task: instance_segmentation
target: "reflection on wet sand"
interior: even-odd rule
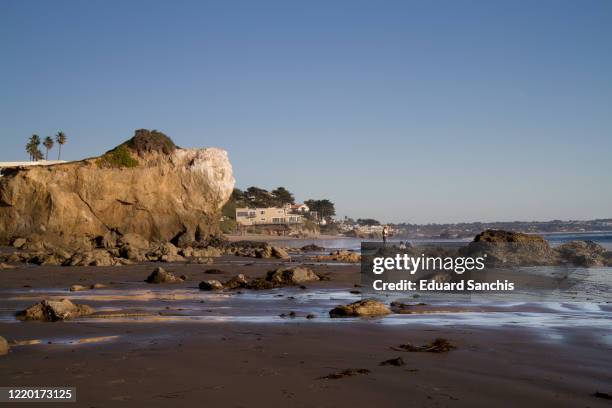
[[[188,288],[162,288],[158,289],[113,289],[74,293],[69,296],[73,301],[86,302],[96,309],[94,314],[73,321],[83,323],[101,321],[112,323],[162,323],[185,322],[214,323],[225,322],[280,323],[287,324],[306,321],[306,316],[310,316],[309,321],[320,323],[330,323],[328,311],[339,304],[349,303],[361,298],[359,294],[339,289],[322,289],[305,291],[295,288],[286,288],[261,291],[227,292],[204,292]],[[464,302],[438,301],[395,303],[394,314],[383,318],[367,319],[374,323],[390,325],[407,324],[424,324],[438,326],[504,326],[520,325],[533,328],[576,327],[609,328],[612,324],[611,311],[612,305],[604,303],[520,302],[480,301],[469,299]],[[6,322],[15,321],[14,311],[44,298],[57,299],[68,297],[65,292],[41,289],[24,291],[14,290],[5,292],[0,311],[0,320]],[[334,319],[333,323],[349,323],[355,319]],[[388,297],[385,302],[391,303],[394,298]]]

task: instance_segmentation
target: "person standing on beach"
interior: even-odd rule
[[[382,233],[383,243],[386,244],[389,231],[387,225],[385,225],[382,230]]]

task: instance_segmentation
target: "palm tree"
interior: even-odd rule
[[[35,147],[34,152],[34,157],[35,161],[39,161],[43,159],[43,155],[42,152],[39,147]]]
[[[34,156],[34,145],[30,140],[26,145],[26,151],[29,155],[30,161],[32,161]]]
[[[40,138],[37,134],[33,134],[30,138],[28,143],[26,146],[26,150],[30,155],[30,159],[33,160],[39,160],[42,158],[42,154],[40,151],[39,147],[40,143],[41,143]]]
[[[48,156],[49,150],[53,148],[54,143],[53,139],[49,136],[46,136],[43,142],[43,144],[46,149],[45,156],[45,160],[48,160]]]
[[[65,133],[61,131],[59,131],[56,136],[56,142],[58,143],[59,147],[58,156],[58,160],[60,160],[61,154],[61,149],[63,144],[65,144],[67,138],[66,137]]]

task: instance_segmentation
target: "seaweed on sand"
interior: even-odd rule
[[[415,346],[411,344],[402,344],[396,347],[391,347],[391,349],[396,351],[417,352],[427,352],[438,353],[449,352],[457,347],[453,345],[446,339],[442,338],[437,338],[430,343],[420,346]]]

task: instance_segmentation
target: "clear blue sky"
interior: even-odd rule
[[[339,215],[374,217],[386,221],[433,222],[612,218],[612,1],[597,1],[355,1],[35,1],[0,1],[0,161],[28,159],[23,147],[32,132],[44,136],[61,129],[69,136],[64,158],[75,159],[100,154],[131,136],[136,128],[160,129],[186,147],[218,146],[228,150],[239,188],[255,185],[267,188],[286,185],[299,199],[328,198],[336,203]]]

